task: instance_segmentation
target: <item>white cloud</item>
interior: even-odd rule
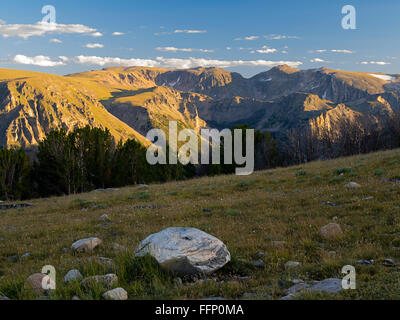
[[[59,39],[55,38],[51,39],[48,41],[52,43],[56,43],[59,44],[63,42]]]
[[[121,36],[126,34],[122,32],[121,32],[113,32],[112,35],[115,36]]]
[[[198,52],[209,53],[214,52],[214,50],[204,49],[186,48],[167,47],[166,47],[157,47],[156,49],[157,51],[170,52]]]
[[[228,51],[232,50],[232,48],[228,46],[227,45],[226,50],[228,50]]]
[[[48,34],[88,34],[92,33],[92,35],[96,33],[96,29],[84,25],[78,24],[60,24],[43,22],[39,22],[35,24],[0,24],[0,35],[6,38],[15,36],[16,37],[20,37],[24,39],[35,36],[42,36]]]
[[[353,51],[344,49],[334,49],[332,50],[331,51],[331,52],[336,53],[343,53],[350,54],[354,53]]]
[[[84,46],[84,47],[92,49],[97,48],[103,48],[104,46],[103,44],[97,43],[89,43],[85,45]]]
[[[62,61],[66,62],[70,60],[68,57],[64,56],[59,56],[59,57]]]
[[[194,34],[205,33],[208,31],[204,30],[178,30],[180,29],[176,30],[175,29],[174,33],[181,33]]]
[[[0,25],[2,25],[6,24],[6,21],[1,19],[0,20]]]
[[[52,61],[50,57],[41,55],[33,57],[28,57],[24,55],[16,55],[13,60],[14,63],[28,65],[34,65],[44,67],[52,67],[65,65],[64,61]]]
[[[268,40],[273,40],[290,39],[299,39],[301,38],[297,36],[281,35],[272,34],[268,35],[265,35],[264,38]]]
[[[317,50],[310,50],[309,53],[325,53],[327,52],[338,53],[353,54],[354,52],[355,51],[344,49],[333,49],[329,50],[325,49],[319,49]]]
[[[156,60],[160,62],[163,67],[175,68],[179,68],[183,69],[185,68],[204,67],[217,67],[224,68],[242,66],[260,66],[271,67],[279,65],[286,64],[292,66],[298,66],[302,64],[302,62],[296,61],[279,61],[257,60],[249,60],[251,61],[237,60],[232,61],[226,60],[214,60],[195,58],[182,59],[176,58],[168,58],[158,57]]]
[[[259,36],[249,36],[242,38],[237,38],[233,40],[238,41],[243,41],[241,40],[248,41],[253,41],[259,39]]]
[[[250,52],[253,53],[257,53],[255,52],[263,54],[273,53],[277,52],[277,49],[268,47],[269,46],[263,46],[262,49],[260,49]]]
[[[315,63],[319,63],[328,62],[320,58],[313,58],[315,59],[311,59],[310,62]]]
[[[104,35],[100,32],[95,32],[89,35],[93,36],[91,37],[101,37]]]
[[[370,64],[375,65],[387,65],[391,64],[390,62],[376,61],[365,61],[361,62],[361,64],[366,65]]]
[[[85,56],[81,55],[74,58],[74,62],[80,64],[105,66],[106,65],[115,65],[134,66],[159,67],[159,62],[149,59],[136,59],[134,58],[130,59],[126,59],[115,57],[107,57],[89,56]]]

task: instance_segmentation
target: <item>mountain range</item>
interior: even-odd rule
[[[324,68],[303,70],[281,65],[246,79],[239,74],[216,68],[201,68],[176,70],[142,67],[116,67],[62,76],[26,71],[0,69],[0,146],[31,148],[36,146],[51,130],[63,128],[70,130],[87,125],[109,129],[116,140],[133,138],[145,144],[149,142],[144,138],[150,128],[168,129],[168,120],[177,120],[180,128],[193,128],[198,131],[203,127],[226,128],[245,123],[256,129],[278,133],[304,126],[331,126],[340,119],[347,118],[355,121],[361,117],[371,117],[380,119],[400,109],[400,75],[392,74],[349,72]]]

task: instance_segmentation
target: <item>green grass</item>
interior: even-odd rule
[[[400,185],[394,178],[400,176],[400,150],[372,154],[311,163],[302,166],[255,172],[249,177],[229,176],[208,177],[149,186],[145,191],[136,186],[114,190],[31,201],[32,207],[0,212],[0,294],[13,299],[37,299],[23,288],[24,280],[31,274],[39,272],[44,265],[54,265],[57,271],[57,290],[49,296],[53,299],[70,299],[76,295],[83,299],[101,299],[105,289],[101,284],[85,289],[78,283],[63,284],[62,279],[70,269],[78,269],[84,277],[115,272],[119,278],[118,286],[127,290],[130,299],[197,299],[216,296],[232,299],[241,299],[244,293],[254,293],[253,299],[280,299],[295,278],[310,281],[342,276],[341,269],[346,264],[354,265],[357,272],[357,289],[333,295],[317,293],[304,295],[304,299],[400,299],[400,269],[398,265],[388,266],[382,262],[388,258],[400,263]],[[139,242],[151,234],[172,226],[198,228],[219,238],[226,244],[232,255],[232,261],[214,274],[202,279],[184,278],[179,281],[172,275],[160,269],[155,261],[148,257],[140,259],[134,257],[133,252]],[[104,242],[91,254],[75,254],[63,250],[79,239],[94,236],[101,238]],[[344,236],[327,241],[319,233],[319,228],[331,222],[336,222],[343,228]],[[104,266],[86,259],[92,255],[114,259],[114,266]],[[264,268],[254,267],[248,262],[260,260],[258,252],[263,252]],[[288,261],[300,261],[301,267],[288,270],[283,266]],[[373,259],[373,266],[356,266],[356,260]],[[14,262],[9,257],[31,252],[31,257]],[[112,243],[117,243],[128,248],[128,252],[115,252]],[[360,189],[347,189],[344,185],[351,181],[359,183]],[[97,220],[103,214],[110,216],[110,223],[102,224]],[[336,203],[341,206],[326,206],[324,202]],[[376,176],[376,170],[385,170],[384,174]],[[283,245],[275,245],[275,241],[284,241]],[[296,174],[302,170],[307,174]]]

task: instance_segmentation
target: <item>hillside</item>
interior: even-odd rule
[[[74,296],[84,299],[100,299],[105,289],[100,286],[86,290],[76,282],[65,285],[61,280],[69,269],[77,268],[85,277],[114,271],[119,277],[118,286],[127,290],[130,299],[198,299],[216,297],[235,299],[280,299],[287,294],[286,290],[301,280],[308,283],[329,278],[342,278],[341,269],[344,265],[356,266],[356,290],[348,290],[333,294],[315,292],[306,294],[297,298],[334,299],[400,299],[400,228],[399,211],[400,150],[389,151],[286,168],[257,172],[248,177],[222,176],[156,185],[129,187],[118,190],[100,190],[85,194],[31,201],[32,207],[0,211],[0,296],[5,295],[12,299],[35,298],[22,288],[26,278],[48,264],[55,265],[57,272],[57,290],[51,295],[51,299],[70,299]],[[163,272],[152,261],[133,259],[133,250],[148,235],[172,226],[196,227],[221,239],[227,246],[232,256],[232,262],[208,278],[185,278],[181,281]],[[104,241],[92,254],[75,254],[67,250],[75,240],[96,236]],[[332,222],[338,224],[344,233],[336,238],[328,239],[321,235],[320,228]],[[353,181],[360,184],[361,188],[349,189],[344,186]],[[300,266],[289,268],[284,265],[289,261],[301,262]],[[125,246],[129,251],[121,252],[114,243]],[[99,217],[106,214],[110,221],[100,221]],[[90,256],[110,258],[114,260],[96,259]]]
[[[61,76],[31,72],[0,69],[0,146],[21,146],[27,148],[36,146],[52,129],[65,128],[69,130],[86,125],[109,128],[116,140],[134,138],[144,143],[148,130],[154,128],[167,129],[169,120],[177,120],[182,128],[193,128],[198,132],[202,127],[227,128],[246,123],[259,130],[285,134],[286,130],[311,126],[318,126],[328,123],[332,125],[341,119],[358,119],[364,116],[373,117],[378,123],[400,109],[398,76],[379,74],[341,71],[323,68],[307,70],[301,70],[282,65],[247,79],[236,73],[216,68],[200,68],[176,70],[141,67],[119,67]]]

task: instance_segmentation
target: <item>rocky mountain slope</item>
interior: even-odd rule
[[[169,120],[176,120],[181,128],[193,128],[197,131],[206,126],[220,128],[246,123],[257,129],[283,132],[288,129],[308,125],[317,126],[334,122],[343,117],[355,120],[364,115],[376,117],[377,121],[399,109],[400,78],[396,75],[389,75],[342,71],[326,69],[299,70],[288,66],[279,66],[248,79],[239,74],[216,68],[199,68],[183,70],[175,70],[141,67],[119,67],[74,74],[62,77],[32,72],[0,69],[0,146],[34,147],[51,129],[64,128],[68,130],[85,125],[108,127],[116,140],[134,138],[146,143],[144,136],[150,128],[167,129]]]

